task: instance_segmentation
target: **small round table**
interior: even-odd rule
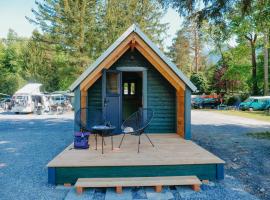
[[[112,151],[113,149],[113,133],[112,135],[113,130],[117,127],[113,126],[99,125],[97,125],[92,127],[92,130],[98,134],[102,137],[102,154],[104,153],[103,148],[104,141],[104,137],[106,137],[111,136]],[[97,134],[96,136],[96,151],[97,149]]]

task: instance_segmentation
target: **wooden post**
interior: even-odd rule
[[[184,112],[185,114],[184,93],[185,91],[183,89],[179,88],[180,89],[176,90],[177,105],[176,104],[177,113],[176,111],[177,117],[177,134],[179,135],[183,138],[185,138],[185,119]]]
[[[194,184],[193,186],[192,184],[192,189],[197,192],[200,191],[200,185],[196,184]]]
[[[122,186],[116,186],[116,193],[122,193]]]
[[[159,193],[162,191],[162,185],[159,185],[155,186],[155,191]]]
[[[207,184],[209,184],[209,180],[202,180],[202,183]]]
[[[83,90],[81,90],[81,106],[80,104],[81,107],[79,108],[86,108],[87,106],[87,91]]]
[[[81,187],[76,187],[76,190],[78,194],[82,194],[83,192],[83,188]]]
[[[71,184],[69,183],[64,183],[64,187],[71,187]]]

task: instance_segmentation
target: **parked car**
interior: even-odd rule
[[[204,98],[202,106],[204,107],[202,108],[215,108],[222,103],[220,101],[218,98]]]
[[[250,110],[256,110],[254,111],[259,110],[265,110],[266,108],[270,103],[270,99],[266,99],[262,98],[264,99],[256,99],[250,104],[249,109]]]
[[[203,98],[199,97],[195,97],[191,99],[191,103],[192,107],[196,109],[199,108],[203,108]]]
[[[7,97],[0,99],[0,108],[2,108],[4,110],[10,110],[12,106],[12,103],[11,98]]]
[[[270,115],[270,102],[269,100],[267,105],[266,105],[264,110],[268,112]]]
[[[244,111],[249,109],[249,107],[255,99],[257,97],[249,97],[249,98],[245,100],[245,101],[240,103],[239,106],[239,110],[240,110]]]
[[[49,111],[49,104],[48,104],[46,96],[42,93],[40,92],[40,88],[43,84],[35,83],[29,83],[20,89],[13,95],[12,100],[13,105],[11,111],[17,114],[18,113],[29,113],[36,112],[40,114],[45,111]]]
[[[67,99],[64,95],[60,94],[52,94],[50,97],[50,104],[53,105],[60,105],[64,104],[67,100]]]

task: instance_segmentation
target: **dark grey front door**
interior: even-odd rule
[[[113,132],[119,132],[121,131],[120,126],[121,128],[122,111],[121,104],[122,106],[121,98],[122,100],[121,91],[122,91],[121,87],[121,83],[122,75],[120,71],[114,70],[104,70],[103,72],[102,83],[102,87],[103,107],[103,112],[105,120],[110,122],[112,125],[117,127],[115,131]]]

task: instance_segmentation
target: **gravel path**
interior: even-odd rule
[[[30,200],[35,199],[40,200],[47,199],[45,200],[62,199],[66,195],[67,191],[62,189],[55,190],[54,187],[47,184],[47,173],[46,164],[69,144],[72,142],[73,114],[61,116],[51,116],[45,115],[41,116],[33,115],[8,115],[0,114],[0,200]]]
[[[247,132],[270,129],[270,124],[257,121],[202,111],[194,111],[192,114],[192,124],[193,139],[198,143],[226,161],[226,176],[224,181],[218,182],[211,182],[202,186],[202,191],[197,193],[188,188],[180,187],[166,187],[162,193],[155,193],[152,188],[127,188],[123,194],[118,195],[110,189],[104,190],[88,190],[81,196],[77,196],[73,188],[66,188],[62,186],[51,186],[47,184],[47,173],[46,164],[72,141],[73,123],[73,114],[68,114],[56,116],[45,115],[41,116],[31,115],[14,115],[0,114],[0,200],[15,200],[25,199],[30,200],[34,199],[41,200],[45,199],[52,200],[57,199],[74,200],[79,199],[112,200],[159,199],[163,200],[168,199],[177,199],[190,200],[194,199],[209,200],[219,199],[234,200],[240,199],[249,200],[254,200],[258,197],[262,199],[269,199],[269,174],[270,159],[269,152],[270,146],[269,141],[252,139],[244,134]]]
[[[244,190],[262,199],[270,199],[270,141],[262,139],[255,139],[246,135],[246,133],[270,130],[270,123],[234,116],[230,116],[212,112],[194,110],[192,113],[192,126],[193,140],[202,146],[226,161],[225,169],[226,174],[233,177],[241,182],[244,186]]]

